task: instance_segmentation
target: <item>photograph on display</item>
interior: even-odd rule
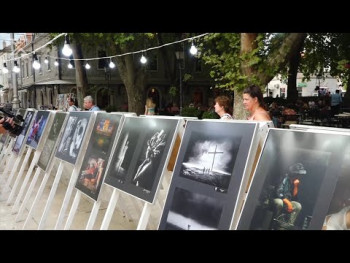
[[[105,183],[138,197],[148,202],[152,203],[154,199],[164,167],[166,159],[178,128],[179,123],[179,119],[126,117],[110,164],[106,174]]]
[[[182,229],[187,230],[218,229],[222,230],[226,229],[230,229],[235,210],[235,206],[239,193],[242,180],[245,175],[245,167],[251,154],[250,149],[257,143],[256,136],[258,128],[258,124],[253,122],[247,122],[243,123],[235,122],[194,121],[188,120],[175,166],[173,177],[169,190],[159,227],[159,229]]]
[[[36,115],[30,130],[28,134],[28,136],[26,144],[35,149],[36,149],[40,139],[42,135],[49,117],[50,112],[48,111],[38,111]]]
[[[6,146],[7,138],[9,137],[9,133],[7,132],[3,134],[0,134],[0,151],[2,151],[3,147]]]
[[[167,216],[165,228],[167,230],[189,230],[193,229],[200,230],[217,230],[217,226],[219,225],[220,217],[223,208],[223,204],[221,204],[214,198],[179,188],[175,188],[173,199],[169,212]]]
[[[49,133],[43,148],[42,153],[41,153],[37,164],[42,170],[46,171],[48,164],[52,157],[54,153],[55,146],[60,132],[65,120],[65,119],[68,115],[67,113],[61,112],[56,112],[53,120],[52,125],[50,128]]]
[[[63,134],[59,143],[58,148],[56,152],[56,157],[72,164],[75,164],[85,133],[87,129],[90,118],[93,112],[70,112],[66,124]]]
[[[341,166],[339,167],[341,172],[336,185],[335,190],[323,221],[322,230],[350,230],[350,149],[348,149],[345,154]]]
[[[342,166],[343,157],[350,148],[350,136],[343,135],[280,129],[270,129],[263,149],[239,220],[237,229],[268,230],[294,230],[321,229],[322,225],[334,191],[335,185],[341,172],[338,168]]]
[[[106,167],[116,135],[119,126],[122,118],[122,114],[114,114],[99,112],[97,114],[94,126],[84,158],[75,187],[92,198],[97,201],[100,190],[104,177]]]
[[[17,137],[14,145],[12,151],[16,153],[17,154],[19,154],[28,130],[32,120],[35,114],[35,111],[33,110],[27,110],[27,112],[24,119],[24,123],[22,124],[23,128],[23,129],[20,135],[18,136]]]

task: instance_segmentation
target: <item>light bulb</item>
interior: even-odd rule
[[[55,66],[58,66],[59,64],[57,60],[57,58],[54,63]]]
[[[147,60],[145,56],[143,55],[142,54],[140,61],[142,64],[148,63],[147,62]]]
[[[67,56],[68,57],[72,55],[72,49],[71,49],[69,44],[65,43],[63,48],[62,51],[63,55]]]
[[[41,66],[39,62],[37,61],[39,60],[34,60],[33,64],[33,68],[37,70],[40,69]]]
[[[45,57],[44,63],[46,64],[50,63],[49,62],[47,57]]]
[[[3,66],[2,71],[4,74],[8,73],[8,70],[5,62],[4,64],[3,62]]]
[[[111,60],[110,59],[109,67],[111,68],[115,68],[115,63]]]
[[[19,73],[20,72],[20,68],[18,66],[17,61],[14,61],[14,66],[12,70],[14,71],[12,72]]]
[[[68,68],[70,69],[74,68],[73,67],[71,63],[69,61]]]
[[[196,55],[198,50],[194,45],[193,42],[190,49],[190,53],[193,55]]]
[[[86,62],[85,67],[86,69],[90,69],[92,67],[87,63],[89,62]]]

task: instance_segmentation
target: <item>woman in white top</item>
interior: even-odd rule
[[[225,120],[229,120],[233,119],[233,118],[229,112],[230,112],[230,99],[226,96],[217,96],[219,97],[215,98],[215,103],[214,107],[215,111],[220,117],[220,119]]]

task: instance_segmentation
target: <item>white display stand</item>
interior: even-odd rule
[[[153,208],[155,204],[159,205],[161,203],[158,201],[159,193],[156,194],[155,203],[151,204],[134,196],[128,195],[132,201],[141,200],[143,203],[141,215],[136,229],[139,230],[145,230],[149,222],[149,218],[151,213],[151,209]],[[116,205],[120,195],[120,190],[113,188],[113,192],[111,197],[105,214],[101,225],[100,230],[108,230]],[[165,163],[168,164],[170,159],[171,153],[173,150],[176,138],[178,135],[182,140],[182,136],[184,131],[185,123],[186,118],[177,117],[169,116],[155,116],[158,118],[172,118],[181,119],[176,131],[167,156]],[[160,183],[164,191],[168,191],[167,190],[169,186],[165,175],[167,171],[167,165],[165,165],[160,179]],[[143,115],[140,117],[148,117],[148,115]],[[164,186],[164,181],[168,185]],[[153,115],[149,117],[155,117]],[[112,186],[107,185],[111,188]],[[134,204],[136,206],[138,205]]]
[[[17,213],[19,205],[29,180],[30,179],[35,166],[36,166],[42,152],[43,147],[48,135],[50,129],[49,129],[52,125],[53,120],[54,112],[49,112],[45,125],[44,129],[36,147],[34,156],[26,175],[24,179],[21,187],[13,206],[12,210],[12,214],[13,214]],[[29,149],[32,146],[28,146]],[[33,188],[33,185],[29,187]],[[38,176],[37,174],[36,178],[36,180]],[[39,170],[38,168],[37,171]],[[13,200],[8,200],[11,201]]]
[[[11,160],[15,158],[15,154],[13,152],[12,154],[12,149],[15,139],[13,138],[11,138],[8,144],[5,149],[2,150],[2,155],[0,163],[0,167],[3,167],[6,162],[6,164],[4,170],[1,174],[0,172],[0,178],[1,186],[3,183],[1,182],[4,182],[10,166],[6,165],[8,164],[8,160]]]

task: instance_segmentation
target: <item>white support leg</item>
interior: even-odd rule
[[[81,198],[81,192],[79,191],[77,191],[72,205],[68,216],[66,224],[64,228],[64,230],[69,230],[72,223]]]
[[[94,202],[94,205],[92,210],[87,224],[85,229],[88,230],[92,230],[95,222],[96,220],[97,215],[100,207],[101,201],[96,201],[98,202]]]
[[[120,194],[118,190],[116,189],[114,189],[108,206],[103,220],[101,226],[100,230],[108,230],[109,225],[113,214],[114,212],[115,207],[118,200],[118,198]]]

